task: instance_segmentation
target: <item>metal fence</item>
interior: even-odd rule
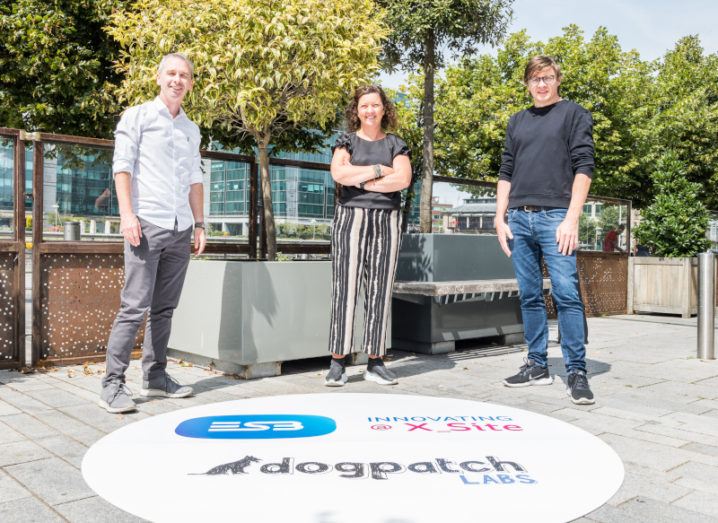
[[[594,316],[626,313],[628,294],[628,260],[631,249],[631,225],[632,205],[630,200],[589,196],[585,205],[579,226],[579,248],[577,259],[581,293],[587,315]],[[438,233],[495,234],[494,218],[496,209],[496,183],[435,176],[433,191],[435,196],[432,208],[432,231]],[[409,217],[409,230],[418,229],[418,210],[415,205]],[[550,316],[556,317],[556,311],[552,300],[549,296],[546,304]],[[417,187],[415,193],[420,193]]]
[[[116,218],[109,160],[113,141],[39,132],[22,137],[33,142],[33,157],[32,268],[32,349],[33,363],[70,363],[104,358],[108,333],[120,303],[120,293],[124,280],[122,237],[115,228]],[[249,166],[247,235],[243,238],[211,237],[206,249],[206,256],[237,257],[250,260],[266,259],[266,238],[264,232],[264,215],[259,194],[258,165],[253,157],[235,153],[203,150],[201,154],[204,160],[243,163]],[[311,242],[279,241],[278,251],[287,255],[329,255],[329,242]],[[61,236],[63,221],[80,219],[86,222],[84,241],[64,241]],[[329,165],[313,162],[273,158],[271,166],[296,167],[328,172]],[[80,179],[70,182],[66,179],[74,173],[81,173]],[[139,351],[142,335],[140,331],[135,349]],[[87,203],[95,200],[94,210]],[[21,204],[23,216],[20,220],[24,225],[24,208]]]
[[[24,202],[25,174],[25,149],[20,131],[12,129],[0,128],[0,138],[11,148],[12,162],[12,181],[9,193],[11,194],[13,203],[9,218],[0,237],[0,290],[3,305],[0,314],[0,368],[17,368],[25,365],[25,242],[25,211],[24,204],[18,206],[17,202]]]
[[[6,149],[12,147],[12,209],[0,217],[0,288],[5,305],[0,313],[0,368],[51,363],[70,363],[104,358],[107,336],[119,306],[120,292],[124,281],[123,246],[111,173],[112,141],[108,140],[0,128],[0,137]],[[204,176],[210,211],[214,193],[237,190],[236,194],[223,196],[222,209],[240,209],[246,226],[239,234],[213,230],[206,249],[206,255],[252,260],[266,259],[266,242],[258,166],[255,157],[224,151],[202,150],[202,158],[207,169],[225,172],[214,192],[212,176]],[[618,243],[630,246],[630,201],[590,197],[586,210],[593,222],[583,226],[582,249],[579,253],[579,268],[586,311],[591,315],[621,313],[626,311],[627,252],[601,252],[600,236],[620,222],[627,226]],[[285,257],[329,257],[328,225],[336,199],[335,188],[327,186],[329,164],[284,158],[271,158],[271,169],[312,171],[304,181],[295,175],[296,202],[279,201],[287,208],[305,206],[309,214],[297,223],[279,217],[285,226],[276,246]],[[492,234],[495,209],[495,184],[455,178],[435,177],[434,232]],[[25,264],[26,232],[31,232],[32,262],[32,360],[25,363]],[[66,221],[82,221],[82,241],[64,241],[61,232]],[[407,216],[410,230],[418,225],[418,208],[414,204]],[[32,164],[32,193],[26,193],[26,164]],[[140,348],[142,333],[138,334],[136,350]],[[243,172],[241,178],[228,172]],[[25,215],[32,202],[32,214]]]

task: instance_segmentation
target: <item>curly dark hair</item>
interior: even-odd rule
[[[384,108],[384,114],[382,118],[381,125],[382,130],[386,131],[395,129],[397,126],[397,120],[396,111],[394,105],[388,98],[382,88],[376,85],[370,85],[357,88],[345,112],[345,116],[348,130],[351,132],[358,130],[361,125],[357,111],[359,99],[365,95],[374,93],[379,94]]]

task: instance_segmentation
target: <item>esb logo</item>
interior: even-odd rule
[[[258,414],[254,415],[238,415],[212,416],[189,419],[180,423],[175,430],[176,435],[193,438],[212,439],[263,439],[286,438],[300,438],[320,436],[328,434],[336,430],[336,424],[334,420],[328,417],[312,415],[280,414]]]

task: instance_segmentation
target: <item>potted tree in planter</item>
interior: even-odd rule
[[[706,235],[710,216],[700,197],[701,185],[688,180],[685,175],[685,167],[672,152],[668,152],[659,160],[657,169],[653,176],[655,189],[655,197],[652,203],[642,211],[642,219],[635,233],[638,243],[648,248],[653,256],[631,258],[629,269],[632,273],[632,301],[629,305],[629,311],[680,314],[686,318],[696,313],[697,265],[694,255],[707,249],[710,245]]]
[[[176,325],[170,347],[212,360],[247,376],[278,373],[278,362],[327,354],[330,308],[330,261],[275,263],[277,252],[269,163],[270,149],[304,150],[322,143],[337,125],[338,110],[357,86],[369,82],[377,71],[381,39],[386,35],[382,10],[369,0],[348,0],[338,10],[335,0],[287,0],[280,2],[245,0],[208,0],[200,3],[181,0],[143,0],[132,10],[115,12],[110,32],[122,48],[118,69],[126,76],[119,93],[124,101],[135,103],[149,99],[156,88],[154,75],[160,56],[170,52],[184,52],[196,64],[195,84],[185,106],[188,116],[204,129],[204,139],[220,139],[226,145],[248,142],[258,153],[268,261],[244,262],[239,261],[191,260],[183,296],[175,315]],[[312,226],[312,237],[320,232]]]

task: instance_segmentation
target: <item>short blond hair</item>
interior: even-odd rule
[[[525,68],[524,75],[524,83],[528,84],[532,76],[537,72],[547,67],[551,67],[553,69],[556,76],[556,80],[561,81],[562,78],[561,69],[557,62],[551,57],[543,55],[537,55],[530,59]]]

